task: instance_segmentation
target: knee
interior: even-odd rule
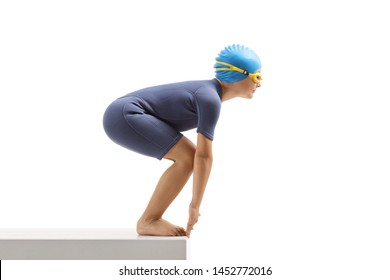
[[[186,170],[192,172],[194,164],[195,151],[196,149],[195,145],[190,141],[184,137],[168,152],[168,154],[164,158],[169,159],[175,162],[175,164],[179,165]]]

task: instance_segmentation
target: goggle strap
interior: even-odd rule
[[[216,68],[216,71],[236,71],[248,76],[252,77],[253,81],[256,83],[258,83],[262,80],[261,75],[261,74],[257,72],[253,73],[249,73],[248,71],[241,69],[235,66],[228,63],[216,61],[216,64],[220,64],[225,66],[229,66],[229,68]]]
[[[222,62],[217,61],[216,64],[219,64],[231,67],[229,68],[216,68],[216,71],[236,71],[248,76],[250,73],[247,71],[239,68],[235,66],[228,63]]]

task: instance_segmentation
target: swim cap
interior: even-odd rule
[[[246,47],[241,45],[234,44],[226,47],[221,51],[216,59],[217,61],[222,62],[228,63],[246,71],[250,73],[254,73],[261,68],[261,63],[259,58],[255,52]],[[248,76],[244,74],[236,71],[228,71],[223,70],[219,71],[216,71],[216,77],[223,82],[237,82],[247,77]],[[226,66],[219,64],[215,63],[214,68],[226,68]]]

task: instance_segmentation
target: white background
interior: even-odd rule
[[[144,209],[159,177],[170,163],[140,156],[118,146],[109,140],[102,129],[102,116],[106,107],[116,98],[143,87],[176,81],[213,78],[213,61],[220,50],[232,43],[244,44],[257,52],[263,63],[263,85],[252,100],[237,99],[224,103],[214,142],[214,166],[201,209],[201,217],[191,237],[191,259],[196,262],[242,264],[247,261],[274,267],[274,278],[291,279],[389,279],[389,201],[390,135],[389,131],[390,75],[389,11],[384,1],[156,1],[40,1],[2,1],[0,5],[0,189],[0,227],[87,227],[133,227]],[[166,214],[166,219],[185,227],[192,186],[190,181]],[[194,140],[195,130],[184,134]]]

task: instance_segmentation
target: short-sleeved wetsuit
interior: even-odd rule
[[[214,131],[219,117],[221,106],[221,87],[217,79],[208,80],[190,81],[163,85],[146,88],[131,93],[119,98],[109,105],[104,115],[103,122],[104,129],[109,137],[116,143],[135,152],[160,159],[179,141],[182,136],[181,132],[191,129],[197,128],[197,132],[202,134],[211,140],[214,138]]]

